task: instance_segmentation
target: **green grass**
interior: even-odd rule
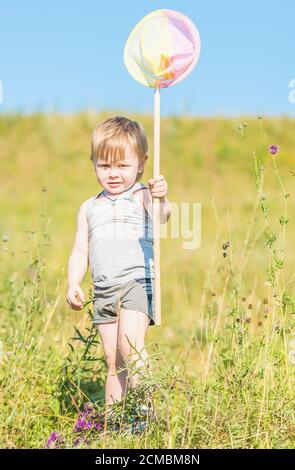
[[[294,391],[295,363],[293,354],[295,333],[295,307],[294,284],[295,276],[294,167],[295,147],[294,120],[284,117],[279,119],[244,117],[237,119],[177,117],[162,118],[161,139],[161,171],[168,181],[170,202],[200,202],[202,206],[202,242],[198,250],[184,250],[181,239],[161,239],[162,326],[150,328],[146,336],[153,372],[144,379],[142,393],[151,392],[157,416],[142,435],[127,435],[123,433],[88,432],[89,448],[295,448]],[[9,115],[0,117],[1,180],[0,335],[1,422],[0,444],[2,448],[41,448],[53,430],[64,437],[63,447],[72,447],[75,436],[73,430],[78,412],[86,401],[93,401],[99,411],[104,409],[104,384],[106,368],[100,341],[91,328],[91,303],[79,312],[71,311],[65,302],[67,261],[71,251],[75,232],[77,211],[82,201],[99,191],[89,157],[91,132],[97,123],[109,115],[85,113],[76,116],[43,115]],[[131,393],[117,411],[120,417],[140,397]],[[148,116],[132,116],[143,124],[152,143],[152,118]],[[146,182],[152,175],[152,150],[142,181]],[[266,151],[269,144],[280,144],[280,151],[274,158]],[[83,282],[84,290],[90,298],[91,280],[89,271]],[[228,240],[231,244],[225,249],[221,248]]]

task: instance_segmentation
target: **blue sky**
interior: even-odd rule
[[[284,114],[295,115],[295,104],[289,103],[289,81],[295,78],[295,3],[290,0],[271,1],[261,0],[226,0],[222,1],[214,0],[198,1],[194,0],[148,1],[130,0],[106,2],[102,0],[62,1],[2,0],[0,12],[1,17],[0,40],[1,47],[0,62],[0,78],[3,88],[3,101],[0,105],[0,113],[17,111],[27,113],[36,111],[70,113],[88,109],[97,110],[109,110],[151,113],[153,104],[152,90],[142,86],[132,79],[123,64],[123,51],[126,40],[131,30],[142,17],[156,9],[167,8],[178,10],[190,17],[200,32],[202,47],[199,62],[189,77],[179,84],[161,92],[161,115],[188,113],[196,115],[230,115],[249,114],[277,115]]]

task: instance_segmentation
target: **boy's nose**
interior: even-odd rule
[[[110,176],[116,176],[117,174],[118,169],[115,167],[111,167],[110,170]]]

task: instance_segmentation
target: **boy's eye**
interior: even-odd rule
[[[101,168],[109,168],[109,165],[107,164],[98,164],[97,166]],[[121,168],[126,168],[130,166],[130,165],[123,164],[119,164],[118,167]]]

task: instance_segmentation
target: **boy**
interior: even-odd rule
[[[136,362],[136,367],[143,367],[148,355],[144,347],[145,335],[149,324],[154,325],[153,298],[153,255],[152,202],[153,198],[160,198],[160,222],[165,224],[171,214],[171,205],[166,197],[168,188],[164,175],[148,181],[149,188],[140,182],[148,155],[148,147],[146,135],[141,125],[124,117],[114,117],[106,120],[94,130],[91,148],[91,157],[99,184],[105,189],[101,193],[86,200],[81,206],[78,214],[76,239],[68,264],[68,284],[67,301],[72,309],[78,310],[82,309],[85,297],[80,285],[90,263],[94,289],[94,322],[100,334],[108,368],[105,390],[106,405],[122,399],[127,389],[127,371],[116,372],[117,368],[127,367],[129,360],[134,361],[138,356],[136,350],[142,355]],[[129,379],[133,387],[138,383],[138,373]]]

